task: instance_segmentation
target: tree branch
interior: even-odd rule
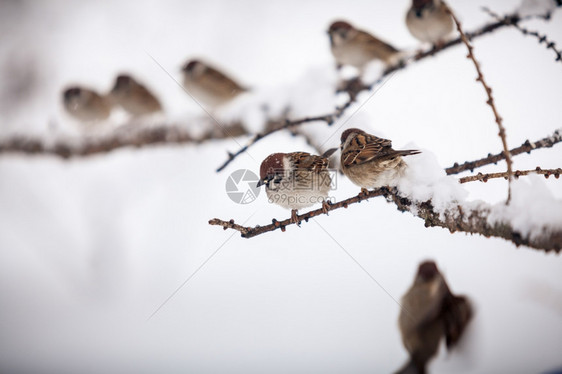
[[[536,169],[528,170],[516,170],[513,174],[516,180],[521,176],[532,174],[544,175],[545,178],[548,179],[550,175],[554,175],[557,180],[562,172],[561,168],[553,169],[542,169],[538,166]],[[499,172],[497,173],[491,173],[485,174],[479,173],[475,175],[464,177],[459,179],[460,184],[475,181],[487,182],[490,179],[498,178],[502,178],[507,179],[509,175],[505,172]]]
[[[468,58],[472,61],[475,67],[477,74],[476,80],[480,82],[486,92],[488,99],[486,102],[492,109],[495,119],[499,129],[499,133],[498,134],[501,140],[503,146],[505,159],[507,164],[508,186],[508,195],[506,203],[510,203],[511,197],[512,162],[506,139],[506,132],[503,124],[503,120],[500,116],[495,105],[494,99],[492,94],[492,90],[486,82],[479,63],[478,63],[473,52],[473,47],[463,30],[460,22],[454,13],[447,4],[443,3],[446,11],[451,15],[463,42],[468,50]]]
[[[551,49],[556,55],[555,61],[562,62],[562,52],[556,48],[555,42],[549,40],[547,35],[543,35],[536,31],[531,31],[517,23],[510,23],[509,25],[513,26],[518,30],[524,35],[529,35],[534,36],[538,41],[540,45],[544,43],[547,49]],[[499,15],[487,7],[483,7],[482,10],[492,17],[497,21],[501,21],[502,19]],[[542,18],[550,17],[550,15],[547,15]]]
[[[430,200],[423,202],[416,202],[400,195],[395,188],[383,187],[331,204],[327,208],[327,212],[342,208],[346,208],[350,205],[379,196],[384,196],[388,201],[396,204],[398,210],[403,212],[407,211],[424,220],[426,227],[441,227],[446,228],[451,232],[463,232],[482,235],[488,237],[495,237],[502,238],[513,243],[517,246],[523,245],[548,252],[552,250],[559,253],[562,247],[562,230],[558,229],[554,231],[544,230],[544,235],[538,236],[524,236],[513,228],[509,222],[498,222],[491,224],[488,219],[493,211],[491,206],[481,204],[477,210],[457,204],[446,210],[440,212],[435,210]],[[272,223],[264,226],[246,227],[236,224],[234,220],[226,221],[215,218],[209,221],[210,225],[222,226],[224,230],[231,229],[238,230],[243,238],[249,238],[279,229],[284,232],[287,226],[293,224],[289,218],[282,221],[272,220]],[[324,214],[323,207],[298,216],[299,224],[303,221],[307,222],[311,218]]]
[[[7,153],[21,153],[33,155],[52,155],[67,159],[73,157],[84,157],[102,153],[107,153],[120,148],[129,147],[142,147],[163,144],[175,144],[200,143],[212,139],[221,139],[248,134],[241,124],[234,124],[222,129],[218,129],[207,131],[201,136],[195,137],[185,129],[179,127],[167,126],[140,129],[124,132],[119,129],[113,133],[100,137],[88,137],[76,139],[61,139],[50,142],[40,138],[19,135],[8,139],[0,140],[0,154]],[[134,128],[134,124],[127,127]]]
[[[247,227],[243,227],[234,223],[235,220],[225,221],[215,218],[209,221],[209,225],[216,225],[221,226],[226,230],[227,228],[234,229],[242,233],[242,237],[249,238],[271,231],[280,229],[284,232],[287,226],[294,224],[290,218],[280,221],[273,219],[271,224],[263,226]],[[383,188],[367,192],[366,194],[361,193],[356,196],[346,199],[336,203],[328,203],[326,207],[327,212],[342,208],[346,208],[351,204],[358,203],[364,200],[377,196],[382,196],[388,189]],[[308,222],[309,219],[322,214],[328,214],[321,208],[301,215],[297,215],[299,220],[298,225],[303,221]]]
[[[177,127],[162,126],[156,128],[146,129],[124,136],[118,133],[113,134],[97,139],[80,139],[80,144],[70,139],[60,139],[53,142],[48,142],[41,139],[27,136],[15,136],[11,138],[0,140],[0,154],[7,153],[20,153],[36,155],[47,154],[64,158],[88,156],[101,153],[106,153],[124,147],[140,147],[163,144],[174,144],[197,143],[212,139],[226,138],[227,134],[212,131],[200,137],[194,137],[186,131]],[[349,96],[349,100],[333,112],[325,115],[304,118],[288,121],[283,121],[281,125],[267,131],[253,135],[247,144],[235,153],[228,153],[228,159],[217,171],[221,170],[238,156],[243,153],[256,142],[278,131],[286,129],[292,129],[302,124],[318,121],[332,125],[353,104],[358,94],[363,91],[370,90],[382,82],[384,78],[394,72],[402,69],[413,63],[435,55],[462,42],[460,37],[449,41],[441,46],[431,48],[416,55],[407,62],[402,62],[386,70],[377,81],[370,85],[366,85],[358,80],[351,80],[344,83],[344,87],[337,92],[346,92]],[[515,14],[508,15],[497,21],[485,25],[471,32],[466,33],[467,38],[472,39],[485,35],[505,26],[517,24],[522,20]],[[230,136],[236,136],[248,134],[240,124],[229,127]]]
[[[237,157],[243,153],[255,143],[264,138],[278,131],[300,125],[304,123],[307,123],[319,121],[323,121],[330,125],[335,121],[335,114],[331,114],[327,115],[312,117],[308,117],[293,121],[286,120],[281,124],[277,126],[272,126],[270,129],[260,133],[255,134],[246,144],[237,151],[233,153],[228,152],[228,158],[222,165],[218,167],[216,171],[219,172],[223,170],[227,166]]]
[[[562,141],[562,129],[557,129],[552,135],[532,143],[527,140],[520,146],[510,150],[510,155],[515,156],[524,153],[529,153],[534,150],[542,148],[549,148]],[[452,166],[445,169],[447,175],[457,174],[469,170],[472,172],[476,168],[482,167],[491,164],[495,164],[499,161],[505,159],[504,153],[502,152],[495,155],[490,154],[486,157],[475,161],[467,161],[460,165],[456,163]]]

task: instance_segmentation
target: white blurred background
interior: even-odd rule
[[[257,172],[261,159],[275,151],[311,150],[302,139],[279,133],[263,140],[218,175],[215,170],[246,138],[193,145],[125,149],[81,159],[0,154],[0,372],[5,373],[265,373],[382,373],[395,371],[407,358],[397,329],[398,300],[411,284],[418,262],[431,257],[438,263],[454,292],[469,295],[477,311],[460,349],[447,354],[444,349],[429,367],[434,373],[540,373],[562,367],[562,263],[559,257],[494,239],[423,228],[423,221],[379,199],[337,211],[281,233],[277,231],[248,240],[206,223],[214,217],[255,225],[289,217],[289,212],[267,203],[263,194],[253,204],[236,205],[225,194],[225,181],[230,173],[243,167]],[[415,50],[418,46],[403,24],[408,1],[111,1],[34,1],[2,0],[0,8],[0,137],[29,133],[48,139],[81,132],[78,125],[62,112],[61,89],[72,84],[83,84],[106,92],[119,72],[129,72],[159,94],[169,123],[205,115],[168,74],[180,81],[180,66],[189,58],[202,57],[220,66],[272,102],[292,104],[297,115],[318,115],[332,109],[335,98],[326,95],[336,81],[326,31],[332,20],[344,18],[401,48]],[[348,123],[387,136],[399,149],[409,143],[433,153],[443,167],[499,152],[501,145],[493,118],[464,47],[457,46],[394,75]],[[560,126],[562,67],[552,52],[512,28],[504,28],[475,41],[475,51],[504,118],[510,148],[549,135]],[[490,0],[474,2],[450,1],[468,31],[491,20],[479,9],[483,4],[500,13],[513,11],[520,1]],[[515,157],[516,169],[561,167],[562,148],[558,147]],[[466,185],[470,198],[495,203],[506,197],[505,180]],[[525,24],[562,44],[562,14],[559,10],[549,22],[531,21]],[[336,145],[340,135],[321,123],[302,127],[323,143]],[[530,177],[521,183],[532,183],[561,200],[562,181]],[[338,200],[354,195],[359,190],[342,176],[334,193]],[[378,283],[374,282],[343,250],[348,251]],[[504,163],[480,171],[502,170]]]

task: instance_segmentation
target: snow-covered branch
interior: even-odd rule
[[[126,133],[116,132],[99,138],[89,137],[82,139],[75,139],[65,138],[50,140],[29,136],[15,136],[0,140],[0,154],[9,153],[22,153],[32,155],[51,155],[65,158],[89,156],[95,154],[101,154],[125,147],[141,147],[155,145],[197,143],[208,140],[239,136],[248,134],[243,125],[239,124],[227,126],[225,131],[211,131],[201,136],[195,136],[185,129],[174,126],[159,126]],[[285,119],[280,121],[270,120],[270,124],[278,121],[276,126],[269,126],[267,130],[253,135],[247,143],[237,151],[233,153],[228,152],[228,158],[216,171],[221,171],[238,156],[244,152],[258,141],[278,131],[287,129],[294,132],[297,127],[303,124],[317,122],[324,122],[329,125],[337,121],[354,102],[359,93],[370,90],[384,81],[389,75],[410,65],[461,43],[461,37],[451,40],[439,46],[435,46],[417,54],[406,62],[402,62],[387,69],[374,83],[367,85],[356,79],[345,81],[338,91],[347,93],[349,98],[343,105],[335,109],[333,113],[291,120]],[[517,14],[511,14],[491,23],[485,25],[471,32],[466,32],[466,37],[470,40],[490,33],[502,27],[518,24],[521,19]],[[460,170],[457,166],[448,169]],[[503,159],[496,157],[493,162]],[[461,170],[471,169],[480,165]],[[470,163],[477,163],[481,160]]]
[[[197,143],[212,139],[221,139],[246,134],[246,130],[238,123],[224,128],[219,131],[210,131],[200,136],[196,137],[184,128],[169,126],[161,126],[125,132],[117,132],[101,137],[89,137],[78,139],[65,138],[52,141],[25,136],[18,136],[0,141],[0,154],[7,153],[21,153],[33,155],[51,155],[63,158],[84,157],[96,154],[101,154],[125,147],[140,147],[163,144],[174,144]]]
[[[562,141],[562,129],[557,129],[552,135],[534,142],[527,140],[520,146],[512,149],[509,152],[512,157],[523,153],[529,153],[532,151],[542,148],[549,148]],[[472,171],[477,168],[491,164],[495,164],[505,158],[504,153],[502,152],[494,155],[488,153],[488,156],[478,160],[472,161],[467,161],[462,164],[454,163],[454,165],[445,169],[447,175],[457,174],[468,170]]]
[[[451,233],[462,232],[500,238],[510,241],[517,246],[522,245],[548,252],[552,250],[559,253],[562,247],[562,228],[553,229],[546,227],[538,227],[534,233],[523,233],[515,229],[507,215],[502,215],[499,211],[505,208],[503,204],[492,206],[483,202],[475,203],[451,203],[447,209],[436,209],[431,200],[421,202],[405,197],[395,188],[382,187],[365,193],[361,192],[356,196],[331,204],[327,208],[327,212],[342,208],[346,208],[350,205],[379,196],[383,196],[390,202],[396,204],[398,211],[409,212],[425,221],[425,227],[440,227],[447,228]],[[280,221],[273,219],[271,224],[261,226],[247,227],[236,224],[233,219],[226,221],[215,218],[209,221],[210,225],[222,226],[224,230],[232,229],[240,232],[242,237],[249,238],[279,229],[286,232],[286,227],[293,224],[290,218]],[[300,224],[325,213],[322,207],[297,216]]]

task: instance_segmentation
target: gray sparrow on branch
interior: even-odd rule
[[[233,79],[229,77],[215,68],[199,60],[191,60],[182,67],[183,77],[183,84],[186,90],[198,101],[211,110],[213,110],[228,103],[239,95],[247,90]]]
[[[331,51],[336,61],[338,68],[344,65],[349,65],[358,69],[362,72],[367,64],[374,60],[378,60],[383,61],[387,66],[396,63],[402,57],[403,53],[399,50],[387,43],[364,31],[357,29],[347,22],[343,21],[336,21],[331,24],[328,31],[331,47]]]
[[[472,316],[472,310],[469,300],[465,297],[452,294],[444,278],[433,261],[427,261],[420,264],[412,286],[402,298],[402,307],[399,317],[399,326],[403,343],[410,356],[410,361],[397,373],[402,374],[411,373],[421,374],[426,373],[426,366],[430,359],[437,353],[441,339],[445,339],[447,349],[451,349],[457,344]]]
[[[110,92],[109,97],[114,103],[122,107],[127,112],[134,117],[138,117],[155,113],[162,110],[161,104],[155,96],[143,85],[130,76],[128,75],[119,75],[116,79],[114,87]]]
[[[412,4],[407,13],[406,18],[406,25],[412,35],[421,42],[425,42],[437,45],[443,44],[446,37],[453,31],[454,23],[452,16],[446,11],[446,5],[439,0],[413,0]]]
[[[75,86],[67,89],[63,92],[63,102],[65,110],[73,117],[83,122],[96,122],[104,120],[109,117],[111,110],[111,104],[107,98],[90,89]]]
[[[401,157],[422,153],[417,150],[393,150],[391,141],[368,134],[359,129],[352,128],[344,131],[341,136],[341,167],[344,174],[355,184],[361,187],[364,194],[367,189],[394,185],[396,181],[403,173],[407,165]]]
[[[260,169],[260,179],[257,186],[265,185],[267,195],[270,202],[291,210],[291,222],[295,223],[299,222],[297,213],[298,209],[306,208],[320,202],[326,214],[328,205],[327,200],[331,186],[331,176],[328,169],[329,157],[338,149],[334,148],[325,152],[322,156],[312,155],[306,152],[278,153],[271,154],[262,163]]]

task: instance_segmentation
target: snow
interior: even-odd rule
[[[229,175],[240,168],[258,171],[261,160],[273,152],[313,151],[302,138],[279,133],[263,139],[218,175],[214,170],[247,139],[243,137],[192,145],[120,149],[108,154],[79,159],[0,155],[0,372],[75,373],[182,373],[354,373],[393,372],[407,360],[397,327],[398,301],[412,282],[418,263],[434,258],[454,293],[467,294],[476,306],[476,314],[459,349],[442,353],[429,365],[431,373],[544,372],[561,367],[562,326],[560,305],[562,264],[559,255],[546,254],[500,240],[424,227],[423,220],[397,211],[395,206],[377,198],[316,218],[307,223],[248,239],[206,223],[210,218],[235,219],[237,223],[251,226],[289,217],[290,211],[268,203],[263,189],[255,202],[241,206],[231,201],[224,190]],[[81,134],[80,127],[62,114],[59,91],[68,84],[81,83],[102,91],[109,89],[117,73],[130,72],[159,95],[170,123],[200,128],[205,113],[178,87],[179,69],[188,58],[201,56],[226,69],[253,91],[219,115],[225,118],[242,118],[254,131],[264,124],[264,103],[272,117],[281,114],[290,103],[292,117],[323,114],[346,97],[329,94],[336,82],[325,30],[334,18],[347,19],[400,47],[413,50],[418,46],[403,24],[408,1],[386,2],[267,1],[82,1],[0,2],[0,105],[0,137],[16,133],[41,135],[50,139]],[[490,109],[462,45],[395,73],[375,94],[366,93],[330,128],[320,121],[301,127],[327,149],[338,145],[340,131],[353,126],[392,140],[397,149],[420,148],[424,153],[406,158],[410,170],[399,187],[417,199],[432,197],[441,210],[449,199],[492,204],[499,219],[507,218],[523,231],[533,232],[535,225],[560,226],[562,180],[523,176],[513,184],[513,204],[506,208],[507,183],[502,179],[460,185],[441,171],[445,167],[500,151],[501,145]],[[515,30],[506,28],[474,41],[476,55],[491,86],[512,147],[550,135],[559,125],[562,71],[552,52]],[[561,145],[515,157],[515,169],[560,168]],[[468,31],[490,20],[474,2],[450,1]],[[555,12],[549,23],[534,19],[525,25],[562,41],[562,12]],[[333,196],[338,200],[357,194],[360,189],[339,174]],[[520,1],[489,0],[486,5],[499,13],[514,11]],[[502,162],[477,170],[484,173],[506,169]]]
[[[551,14],[555,10],[557,5],[555,0],[523,0],[519,7],[515,10],[521,17],[538,16],[543,16]]]
[[[410,199],[416,202],[425,202],[431,200],[435,210],[441,213],[447,210],[451,203],[462,203],[468,195],[468,191],[458,183],[457,177],[447,176],[443,168],[437,161],[436,157],[429,150],[421,149],[422,153],[404,158],[408,166],[403,177],[399,180],[397,185],[401,195]],[[417,149],[417,146],[408,144],[407,149]]]
[[[489,222],[493,224],[497,222],[507,222],[511,224],[514,229],[521,233],[523,237],[529,237],[533,238],[542,237],[554,232],[559,231],[562,226],[562,201],[555,198],[547,186],[543,176],[536,175],[532,175],[527,178],[515,180],[512,184],[512,199],[509,205],[502,204],[498,204],[493,208],[489,217]]]

